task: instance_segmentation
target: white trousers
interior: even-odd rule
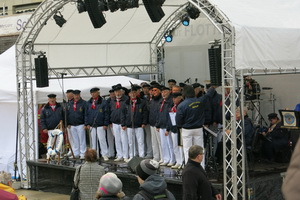
[[[156,129],[156,127],[152,126],[150,126],[151,134],[151,138],[153,153],[153,159],[157,161],[160,161],[162,158],[162,154],[161,141],[159,133]]]
[[[173,147],[172,137],[170,133],[168,136],[165,136],[166,129],[162,129],[161,127],[160,131],[161,143],[163,159],[164,164],[165,163],[171,163],[175,164],[175,157]]]
[[[108,126],[107,133],[108,150],[108,156],[110,157],[114,157],[115,155],[115,145],[113,132],[112,127]]]
[[[183,163],[184,159],[183,148],[182,146],[178,146],[178,133],[176,133],[170,132],[171,136],[172,136],[173,146],[176,162],[176,164],[180,164],[181,165]]]
[[[143,157],[145,156],[144,146],[144,132],[143,128],[139,127],[141,128],[127,128],[128,139],[129,149],[129,157],[132,158],[135,156],[137,156],[136,151],[136,147],[138,151],[138,155],[139,157]],[[137,145],[136,143],[137,140]]]
[[[204,128],[190,129],[184,129],[183,127],[182,132],[183,148],[184,152],[185,162],[186,164],[188,160],[188,152],[189,148],[193,145],[198,145],[202,147],[204,149],[203,129]],[[203,156],[203,160],[201,164],[202,166],[204,170],[205,168],[205,156]]]
[[[146,157],[150,158],[151,157],[152,159],[153,155],[152,144],[151,138],[151,134],[150,125],[146,125],[144,129],[145,139],[145,144],[147,144],[143,146],[145,146]]]
[[[115,143],[117,154],[117,158],[122,158],[127,159],[128,157],[128,142],[127,131],[122,129],[121,125],[119,124],[114,124],[113,122],[113,131],[115,138]]]
[[[86,136],[84,128],[84,127],[83,123],[82,125],[72,126],[70,128],[70,135],[72,138],[73,145],[72,147],[74,154],[75,157],[82,156],[84,156],[86,149]]]
[[[99,149],[99,146],[97,144],[97,138],[100,144],[101,155],[103,156],[107,156],[108,158],[108,148],[106,140],[106,132],[102,125],[101,127],[94,127],[90,129],[91,139],[91,146],[92,148],[97,150],[98,153]]]

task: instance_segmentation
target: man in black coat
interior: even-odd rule
[[[222,198],[221,194],[215,189],[209,181],[206,174],[204,170],[200,164],[202,162],[204,154],[203,149],[203,148],[197,145],[194,145],[189,148],[188,155],[189,153],[189,158],[187,164],[184,169],[182,174],[183,188],[183,200],[212,200],[214,199],[221,200]]]

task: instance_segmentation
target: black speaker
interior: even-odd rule
[[[47,87],[49,86],[48,71],[48,67],[47,58],[44,56],[38,56],[38,58],[35,58],[35,71],[36,83],[36,87]]]
[[[144,158],[138,157],[133,157],[128,163],[128,169],[133,173],[137,172],[136,171],[136,169],[135,171],[137,165],[143,160],[144,160]]]
[[[161,5],[158,5],[160,4],[155,1],[157,0],[143,0],[144,5],[149,16],[153,23],[154,22],[159,22],[165,15],[161,7]]]
[[[221,60],[221,48],[220,46],[217,48],[213,47],[209,49],[208,50],[209,63],[210,75],[211,84],[217,86],[221,86],[222,84],[222,77]]]
[[[101,28],[106,22],[105,18],[101,10],[99,9],[98,0],[85,0],[85,6],[91,21],[95,29],[96,28]]]

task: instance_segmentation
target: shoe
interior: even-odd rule
[[[106,156],[103,156],[104,161],[108,161],[110,159]]]
[[[73,159],[78,159],[80,157],[78,156],[73,156],[75,157],[71,156],[68,158]]]
[[[80,156],[80,160],[84,160],[86,158],[84,156]]]
[[[114,161],[119,162],[119,161],[123,161],[123,158],[117,158],[115,159],[114,160]]]
[[[171,169],[178,169],[180,166],[180,164],[176,164],[172,166]]]
[[[133,158],[128,158],[130,159],[125,159],[123,160],[127,163],[131,161],[130,160]]]
[[[163,160],[157,161],[159,162],[159,164],[164,163]]]
[[[169,164],[167,163],[163,163],[165,162],[161,163],[160,162],[160,166],[167,166]]]
[[[168,163],[167,165],[168,167],[172,167],[175,163]]]
[[[70,151],[65,155],[69,157],[72,156],[72,152]]]

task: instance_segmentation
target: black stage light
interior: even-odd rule
[[[103,26],[106,22],[106,20],[102,12],[103,11],[99,9],[99,4],[98,0],[85,0],[85,3],[87,11],[89,15],[91,21],[94,27],[95,28],[99,28]]]
[[[98,0],[98,7],[100,11],[108,11],[109,10],[107,5],[107,1],[103,0]]]
[[[118,7],[119,7],[121,11],[123,11],[127,10],[127,0],[118,0],[117,4],[118,2]]]
[[[112,0],[108,0],[107,3],[107,5],[110,11],[113,12],[117,11],[119,9],[118,5],[119,6],[117,1]]]
[[[122,12],[123,11],[124,11],[131,8],[138,8],[139,6],[139,0],[118,0],[118,6]]]
[[[149,16],[152,22],[159,22],[165,15],[161,7],[164,2],[164,0],[143,0],[144,5]]]
[[[84,3],[82,0],[77,0],[77,8],[79,13],[86,12],[87,11]]]
[[[59,12],[57,13],[53,16],[53,17],[57,25],[61,27],[67,22],[63,17],[63,15]]]
[[[199,9],[191,5],[188,5],[186,9],[188,14],[190,18],[195,20],[196,19],[199,17],[200,13],[200,11],[198,10]]]
[[[138,8],[139,6],[139,0],[128,0],[128,8]]]

